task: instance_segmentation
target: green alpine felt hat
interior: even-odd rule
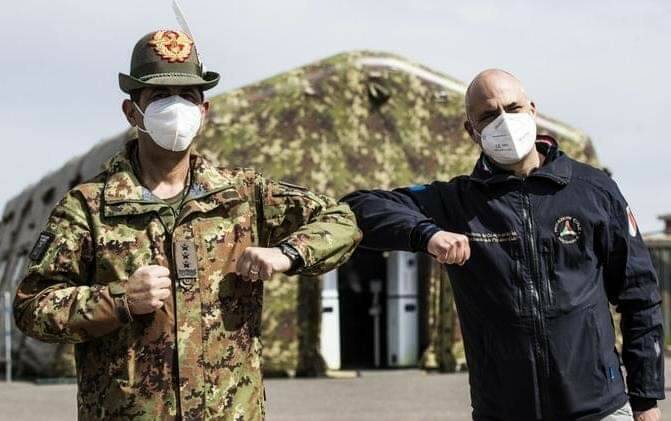
[[[219,73],[204,70],[198,56],[194,42],[187,34],[176,30],[159,30],[146,35],[139,40],[134,48],[131,59],[130,74],[119,73],[119,84],[122,91],[126,93],[139,88],[162,86],[198,86],[205,90],[211,89],[218,84],[220,77]]]

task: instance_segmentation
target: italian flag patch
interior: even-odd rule
[[[631,212],[631,207],[627,206],[626,210],[628,222],[628,229],[630,236],[635,237],[637,236],[638,232],[638,228],[636,220],[632,211]]]

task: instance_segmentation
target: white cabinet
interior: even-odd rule
[[[387,364],[391,367],[399,367],[416,366],[418,362],[419,313],[417,292],[418,288],[417,256],[413,253],[405,252],[390,252],[387,262],[387,274],[388,278],[386,299],[387,303]]]
[[[329,370],[337,370],[341,368],[340,340],[340,318],[338,288],[338,276],[337,269],[327,273],[322,276],[322,310],[321,333],[321,353]]]

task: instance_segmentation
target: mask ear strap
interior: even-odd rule
[[[137,110],[142,116],[144,119],[145,115],[143,111],[142,111],[137,103],[133,101],[133,104]],[[150,133],[145,129],[141,128],[137,125],[135,127],[138,131],[148,134]]]
[[[469,119],[469,124],[470,124],[474,133],[475,134],[476,134],[478,138],[482,139],[481,133],[476,130],[474,125]]]
[[[134,102],[132,102],[135,107],[140,114],[144,117],[145,115],[144,113],[136,102],[132,101]]]
[[[201,110],[201,115],[199,128],[197,134],[197,135],[200,134],[204,127],[207,115],[201,107],[199,105],[200,112]]]

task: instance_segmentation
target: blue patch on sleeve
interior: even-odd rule
[[[417,184],[412,186],[411,186],[407,189],[411,192],[419,192],[423,191],[427,189],[427,185],[421,184]]]

